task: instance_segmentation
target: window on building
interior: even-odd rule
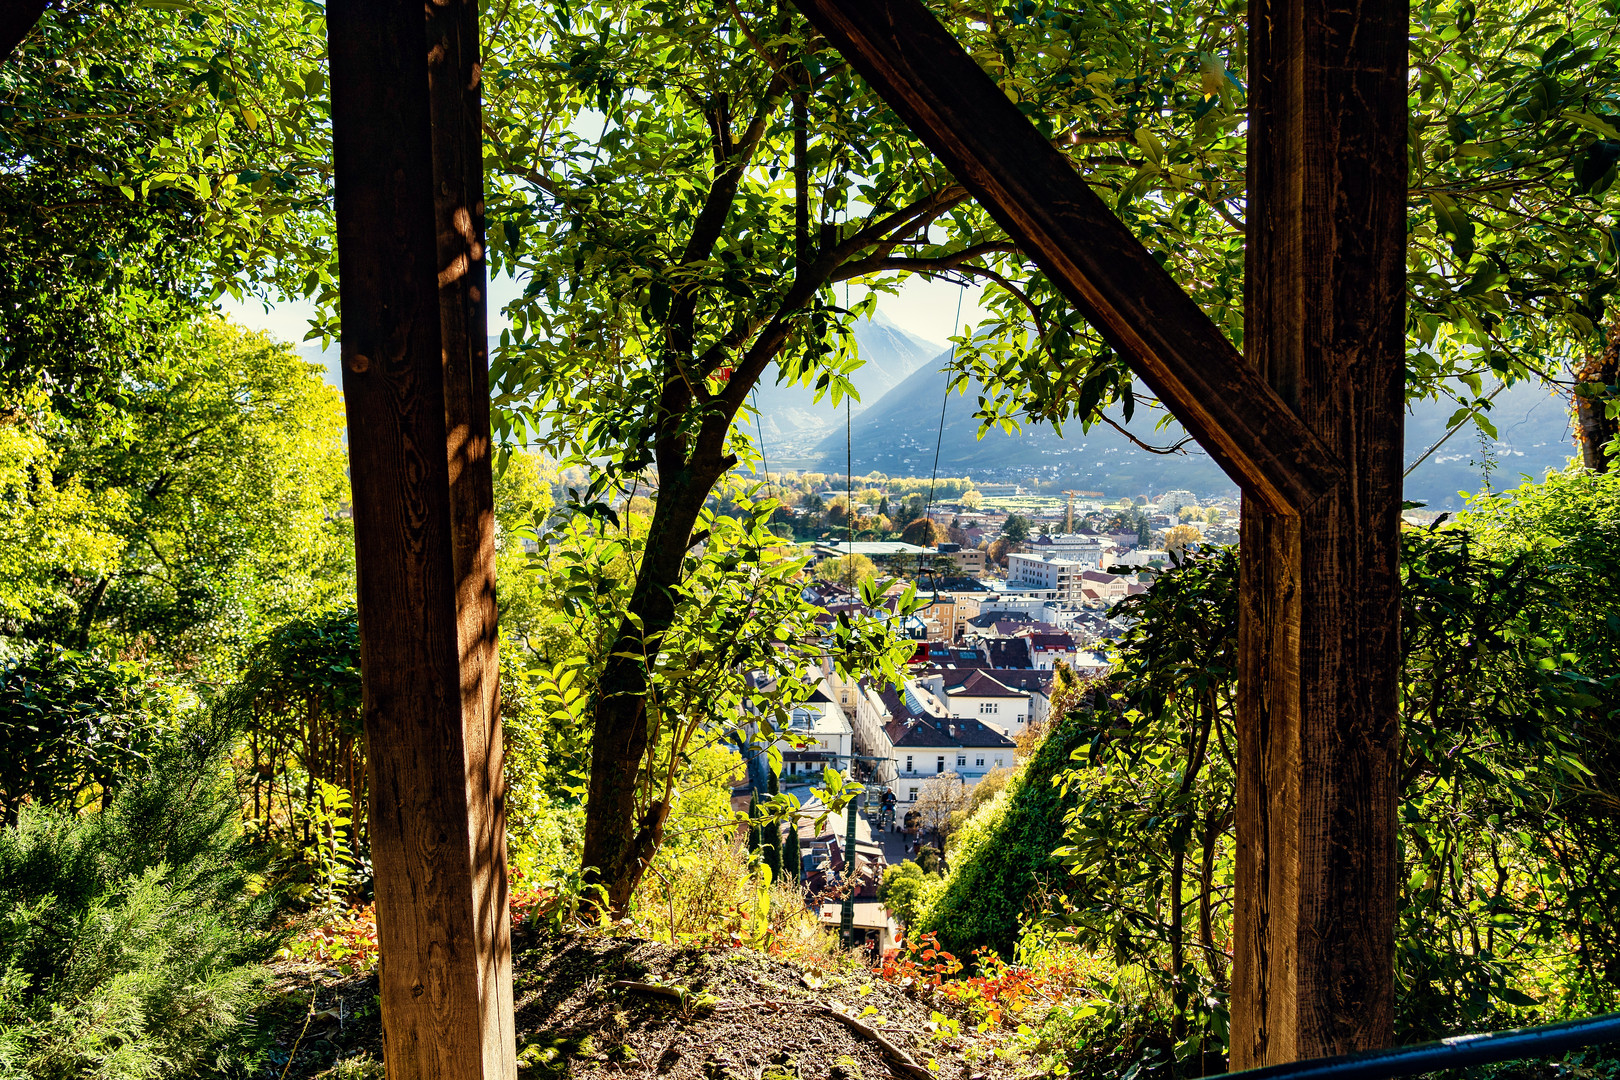
[[[909,797],[908,801],[913,802],[917,802],[919,790],[917,787],[909,787]]]

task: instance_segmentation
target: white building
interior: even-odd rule
[[[1061,600],[1080,599],[1081,575],[1089,568],[1081,562],[1061,558],[1054,554],[1037,554],[1015,553],[1007,556],[1008,564],[1006,587],[1009,592],[1033,593],[1044,598]]]
[[[1028,694],[1028,725],[1043,724],[1049,717],[1055,677],[1054,670],[1026,669],[988,669],[985,673],[1010,689]]]
[[[1110,555],[1104,562],[1102,569],[1107,570],[1114,568],[1139,568],[1151,566],[1156,563],[1166,567],[1172,564],[1169,553],[1164,550],[1140,549]]]
[[[889,727],[890,740],[894,744],[899,766],[895,786],[897,797],[902,804],[917,801],[923,785],[931,778],[947,773],[955,773],[967,788],[974,786],[991,770],[1013,766],[1016,747],[1014,742],[999,730],[974,718],[944,718],[931,722],[918,717],[895,720]]]
[[[1021,593],[992,593],[980,597],[977,615],[995,615],[1006,614],[1022,616],[1035,621],[1057,621],[1050,617],[1056,608],[1054,602],[1040,596],[1033,596]]]
[[[1104,555],[1113,548],[1113,544],[1108,540],[1100,536],[1077,534],[1061,534],[1050,536],[1050,546],[1042,545],[1042,552],[1048,551],[1060,558],[1081,563],[1089,568],[1096,569],[1101,567]]]
[[[915,801],[924,781],[947,772],[955,773],[970,787],[992,769],[1012,766],[1015,744],[1000,731],[974,719],[952,717],[948,708],[931,689],[920,680],[908,680],[899,688],[887,688],[877,693],[887,719],[880,732],[867,729],[863,722],[856,745],[863,764],[871,765],[873,758],[888,758],[890,765],[876,774],[882,781],[868,780],[869,788],[883,787],[893,791],[901,802]]]
[[[844,679],[833,664],[831,669],[827,679],[839,706],[850,721],[853,731],[853,751],[864,777],[863,782],[879,787],[891,787],[895,778],[895,754],[885,728],[891,718],[883,697],[869,680]]]
[[[1184,506],[1195,506],[1199,504],[1197,498],[1192,492],[1184,490],[1172,490],[1161,495],[1154,501],[1155,509],[1161,513],[1174,513]]]
[[[808,699],[790,710],[790,727],[774,743],[783,756],[782,775],[784,779],[806,775],[819,778],[823,769],[829,765],[841,771],[849,770],[854,752],[854,725],[836,699],[835,691],[823,677]]]
[[[1010,737],[1022,732],[1031,721],[1030,692],[1011,687],[983,669],[953,669],[926,677],[929,684],[946,703],[953,719],[976,719]]]

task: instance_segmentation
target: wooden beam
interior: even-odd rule
[[[1401,497],[1405,358],[1405,238],[1408,8],[1404,1],[1349,6],[1326,0],[1255,0],[1250,14],[1246,346],[1251,363],[1345,464],[1346,481],[1299,518],[1281,517],[1246,499],[1242,517],[1238,727],[1237,864],[1230,1064],[1235,1070],[1379,1047],[1392,1039],[1394,930],[1399,866],[1396,849],[1399,640],[1398,529]]]
[[[364,707],[371,785],[371,833],[382,966],[380,984],[386,1065],[391,1079],[482,1080],[515,1076],[496,668],[476,22],[475,6],[463,0],[424,8],[407,0],[333,0],[328,6],[344,378],[358,565]]]
[[[0,0],[0,62],[4,62],[33,28],[47,7],[47,0]]]
[[[1070,161],[1039,133],[919,0],[793,0],[803,13],[872,85],[1042,270],[1051,278],[1196,439],[1244,489],[1276,513],[1299,513],[1333,488],[1342,475],[1333,454],[1244,361],[1223,334],[1081,178]]]

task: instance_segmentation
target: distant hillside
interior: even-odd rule
[[[796,467],[811,463],[805,458],[835,429],[841,433],[845,426],[845,405],[833,406],[827,397],[817,403],[813,389],[797,385],[785,386],[775,383],[776,368],[771,368],[762,378],[756,391],[767,454],[774,466]],[[861,398],[849,404],[850,415],[858,419],[868,408],[940,353],[940,345],[915,337],[880,314],[856,325],[855,336],[862,364],[852,377]]]
[[[1229,492],[1234,488],[1213,460],[1191,443],[1186,454],[1158,455],[1139,449],[1120,433],[1102,424],[1082,433],[1078,424],[1068,426],[1062,438],[1046,426],[1027,426],[1015,435],[993,430],[980,439],[973,414],[981,389],[976,385],[948,399],[938,461],[941,475],[970,475],[982,482],[1055,482],[1054,489],[1099,490],[1112,497],[1183,488],[1202,495]],[[1491,412],[1501,438],[1486,448],[1472,425],[1458,432],[1407,479],[1406,497],[1443,509],[1460,507],[1457,491],[1483,489],[1487,455],[1496,461],[1491,483],[1498,488],[1517,486],[1523,473],[1539,479],[1547,469],[1561,467],[1574,452],[1565,404],[1538,385],[1522,384],[1499,394]],[[840,472],[850,452],[856,474],[877,471],[893,475],[927,475],[932,468],[946,381],[943,370],[951,355],[943,352],[854,417],[848,451],[843,430],[829,432],[816,447],[816,466]],[[1416,405],[1406,421],[1407,461],[1414,459],[1444,434],[1452,405],[1426,402]],[[1164,414],[1139,412],[1129,427],[1141,441],[1163,447],[1179,441],[1185,431],[1173,421],[1156,431],[1153,424]],[[1122,423],[1117,408],[1109,416]]]
[[[826,397],[819,404],[811,387],[777,385],[774,366],[764,375],[756,391],[768,456],[773,467],[799,467],[809,464],[806,455],[814,455],[816,445],[833,430],[844,431],[846,410],[842,403],[835,408]],[[872,404],[941,352],[939,345],[914,336],[880,315],[857,323],[854,334],[862,363],[852,377],[861,399],[850,403],[850,414],[857,418]],[[300,346],[298,352],[307,360],[324,366],[326,380],[341,389],[340,352],[335,344],[325,351],[315,346]],[[498,339],[490,337],[490,348],[495,349]]]
[[[1216,464],[1192,443],[1188,453],[1166,456],[1147,453],[1104,424],[1082,433],[1078,424],[1070,425],[1061,439],[1047,426],[1028,426],[1013,436],[996,430],[977,439],[978,422],[972,417],[981,388],[974,386],[966,395],[954,394],[948,400],[939,463],[940,475],[969,475],[982,482],[1047,482],[1052,490],[1098,490],[1113,498],[1183,488],[1204,496],[1236,490]],[[854,377],[864,399],[851,405],[854,472],[926,477],[932,468],[949,354],[879,317],[857,325],[856,338],[864,362]],[[1460,509],[1459,492],[1484,488],[1485,462],[1492,461],[1491,486],[1501,489],[1517,486],[1525,475],[1537,479],[1575,454],[1566,403],[1539,385],[1524,383],[1499,393],[1492,410],[1500,440],[1486,446],[1472,424],[1457,432],[1407,478],[1406,496],[1437,509]],[[809,388],[776,386],[768,372],[757,393],[771,468],[812,468],[843,472],[846,454],[844,408],[816,402]],[[1420,402],[1406,418],[1406,461],[1411,461],[1443,436],[1453,407],[1448,403]],[[1153,424],[1163,413],[1139,413],[1128,427],[1145,443],[1171,445],[1185,433],[1174,421],[1157,431]],[[341,386],[337,351],[304,346],[298,352],[325,367],[327,380]],[[1109,414],[1122,423],[1117,408]]]

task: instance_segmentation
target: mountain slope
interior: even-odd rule
[[[938,439],[940,475],[969,475],[982,482],[1059,481],[1057,489],[1099,490],[1112,497],[1183,488],[1202,494],[1229,492],[1233,486],[1213,460],[1191,443],[1186,454],[1158,455],[1143,451],[1118,432],[1100,423],[1084,433],[1078,424],[1068,425],[1062,438],[1046,425],[1031,425],[1012,435],[996,430],[979,437],[973,413],[982,388],[976,385],[947,399],[942,434],[940,414],[950,353],[936,357],[854,417],[849,443],[840,429],[827,434],[815,448],[817,466],[840,472],[849,453],[856,474],[877,471],[892,475],[928,475]],[[1538,479],[1550,468],[1562,468],[1574,451],[1565,403],[1538,385],[1520,384],[1497,395],[1491,413],[1499,438],[1485,441],[1472,425],[1463,428],[1413,471],[1406,484],[1406,496],[1438,508],[1459,508],[1458,490],[1482,490],[1488,466],[1494,488],[1515,487],[1523,474]],[[1413,461],[1445,433],[1453,404],[1421,401],[1412,407],[1406,424],[1407,461]],[[1158,431],[1153,425],[1164,413],[1139,409],[1129,428],[1143,443],[1170,446],[1186,434],[1174,420]],[[1118,423],[1124,420],[1116,407],[1108,413]]]
[[[845,429],[845,404],[834,407],[828,397],[816,403],[814,389],[798,385],[781,386],[774,381],[777,369],[773,366],[761,379],[755,393],[768,454],[774,463],[792,466],[833,431]],[[939,354],[939,345],[917,338],[879,314],[872,319],[857,322],[854,335],[862,363],[852,377],[861,399],[849,402],[849,414],[855,418]]]
[[[768,452],[774,465],[803,465],[802,456],[835,429],[842,432],[845,422],[845,405],[833,406],[828,398],[816,403],[814,389],[796,385],[782,386],[774,382],[777,370],[774,366],[766,371],[755,392]],[[881,315],[857,323],[854,335],[862,362],[853,377],[861,399],[850,403],[849,412],[855,417],[938,354],[939,346],[910,334]],[[336,344],[325,350],[308,345],[298,347],[300,356],[324,367],[327,381],[341,389],[340,357]],[[498,345],[496,337],[488,338],[491,351]]]

